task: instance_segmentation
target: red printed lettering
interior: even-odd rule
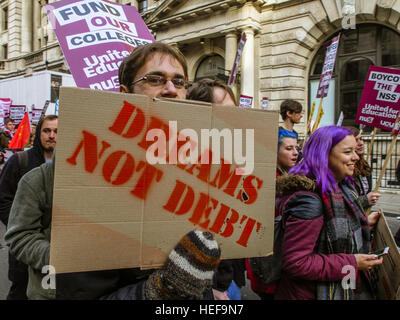
[[[144,170],[139,180],[134,188],[131,192],[131,194],[141,199],[145,200],[150,187],[154,179],[158,182],[160,181],[164,173],[153,166],[152,166],[148,164],[141,160],[136,171],[140,171],[143,167],[145,169]]]
[[[145,132],[141,142],[137,143],[139,144],[137,145],[145,150],[149,149],[148,148],[152,143],[152,141],[147,141],[146,138],[148,131],[152,130],[153,129],[160,129],[164,131],[167,142],[169,139],[169,126],[163,122],[163,121],[155,117],[150,117],[150,122]]]
[[[218,204],[218,201],[214,199],[203,193],[200,193],[200,198],[194,210],[194,212],[189,221],[196,225],[198,225],[203,228],[207,229],[210,222],[209,216],[211,212],[211,210],[215,209]],[[213,207],[209,207],[209,203],[211,200],[212,206]],[[201,222],[201,220],[204,216],[206,218],[205,220]]]
[[[106,180],[114,185],[121,185],[125,183],[130,179],[134,172],[134,168],[135,164],[134,158],[129,154],[124,151],[116,151],[109,156],[104,163],[103,168],[103,176]],[[124,155],[127,157],[119,173],[116,178],[112,181],[112,175],[116,168],[118,164]]]
[[[145,123],[145,117],[143,111],[135,106],[125,101],[124,100],[124,104],[119,114],[115,120],[113,125],[108,129],[111,131],[125,138],[133,138],[139,135],[144,127]],[[123,133],[125,128],[127,127],[130,120],[132,121],[125,133]],[[131,119],[133,114],[134,116],[132,120]]]
[[[193,189],[189,186],[178,180],[177,179],[175,187],[166,205],[163,206],[163,208],[170,212],[175,214],[180,215],[187,213],[191,208],[193,204],[194,200],[194,193]],[[185,191],[187,190],[186,194],[181,204],[179,210],[175,211]]]
[[[254,226],[256,222],[254,219],[250,218],[248,218],[248,220],[237,243],[242,246],[247,247],[247,243],[254,228]],[[257,233],[260,229],[261,225],[258,221],[257,224]],[[243,218],[242,221],[240,222],[243,222]]]
[[[211,183],[210,181],[210,185],[219,188],[217,189],[221,189],[226,183],[228,180],[228,184],[226,187],[223,191],[227,194],[233,197],[236,189],[239,183],[242,176],[238,175],[235,174],[235,170],[234,168],[231,172],[230,170],[231,168],[231,164],[226,163],[222,159],[222,164],[220,168],[216,174],[215,177]]]
[[[245,204],[251,204],[255,202],[257,200],[258,194],[257,189],[258,191],[261,187],[263,183],[263,181],[257,177],[253,175],[252,175],[245,178],[243,184],[243,189],[247,196],[247,200],[243,198],[243,194],[241,190],[239,192],[236,199],[241,199],[239,200],[243,201],[243,199]],[[256,188],[251,181],[256,180],[257,184]]]
[[[83,139],[78,146],[74,153],[70,158],[66,159],[67,162],[73,165],[77,165],[76,159],[83,146],[84,149],[84,154],[85,170],[90,173],[94,171],[98,163],[98,160],[101,158],[105,151],[107,149],[111,146],[108,142],[102,141],[102,148],[99,155],[97,153],[97,137],[94,135],[86,131],[82,131],[83,135]]]

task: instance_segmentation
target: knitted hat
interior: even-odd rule
[[[205,289],[211,286],[214,273],[218,266],[220,259],[221,252],[217,242],[213,239],[213,235],[209,232],[195,231],[191,231],[183,237],[177,245],[171,252],[166,262],[163,267],[152,274],[146,282],[145,289],[146,299],[153,300],[161,300],[202,299]]]

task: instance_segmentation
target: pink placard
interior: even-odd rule
[[[129,55],[132,50],[138,46],[153,42],[155,40],[135,7],[99,0],[83,1],[65,0],[46,5],[47,13],[71,72],[78,87],[119,92],[118,69],[123,59]]]
[[[400,70],[375,66],[370,66],[365,83],[355,122],[361,124],[382,129],[388,131],[392,131],[395,122],[400,110]]]

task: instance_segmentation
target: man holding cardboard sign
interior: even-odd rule
[[[15,198],[15,204],[11,211],[8,230],[5,237],[10,249],[17,258],[29,265],[30,273],[27,296],[31,299],[96,299],[100,298],[111,299],[200,299],[210,285],[214,272],[218,265],[221,253],[218,245],[210,232],[193,231],[186,234],[171,253],[163,267],[157,271],[144,272],[137,269],[125,269],[90,272],[80,272],[57,275],[54,282],[51,274],[57,272],[49,265],[50,257],[50,227],[51,223],[54,175],[54,163],[42,166],[32,171],[22,179]],[[120,67],[121,92],[133,92],[155,97],[184,98],[186,93],[185,88],[187,73],[186,63],[181,53],[166,45],[156,43],[136,48]],[[145,279],[151,273],[150,279]]]

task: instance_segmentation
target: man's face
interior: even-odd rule
[[[15,123],[13,122],[8,122],[8,123],[4,125],[6,129],[12,132],[13,130],[14,132],[15,127]]]
[[[45,120],[42,125],[40,135],[40,139],[43,149],[48,152],[52,152],[54,149],[56,145],[57,127],[58,121],[59,120],[56,119],[52,120]]]
[[[300,121],[303,116],[301,113],[293,112],[288,111],[287,113],[287,117],[290,119],[293,124],[297,124],[301,122]]]
[[[175,79],[185,79],[184,71],[182,66],[175,58],[170,55],[158,52],[156,52],[149,56],[146,62],[138,71],[132,82],[136,81],[147,75],[156,75],[164,77],[168,81],[164,84],[154,85],[145,80],[140,81],[135,84],[132,89],[133,93],[146,95],[150,97],[160,97],[186,99],[186,88],[176,88],[170,80]],[[125,86],[121,86],[121,92],[129,92]]]

